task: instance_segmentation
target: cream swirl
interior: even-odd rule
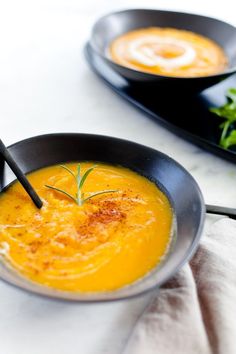
[[[128,49],[130,57],[135,61],[143,65],[151,67],[158,66],[163,67],[166,69],[171,69],[185,66],[191,64],[196,57],[196,53],[194,49],[191,45],[184,41],[169,37],[162,37],[154,35],[148,35],[138,38],[129,43]],[[154,46],[164,46],[167,45],[172,45],[181,49],[183,53],[177,56],[170,58],[166,58],[158,54],[155,50]]]

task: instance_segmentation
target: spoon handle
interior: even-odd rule
[[[32,200],[37,208],[41,208],[43,204],[42,201],[22,171],[13,158],[4,144],[0,138],[0,153],[11,169],[14,173],[17,178]]]
[[[233,219],[236,219],[236,209],[234,208],[223,207],[219,206],[211,205],[206,205],[206,212],[210,214],[214,214],[227,216]]]

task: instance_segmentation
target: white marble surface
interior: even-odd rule
[[[115,2],[107,0],[32,0],[0,0],[0,107],[1,137],[7,145],[26,137],[49,132],[87,132],[118,136],[142,143],[158,149],[170,155],[186,167],[198,181],[207,202],[236,207],[236,167],[184,141],[153,122],[124,102],[100,82],[89,69],[83,57],[82,48],[89,35],[91,23],[101,14],[115,9],[131,7],[155,7],[201,13],[217,17],[236,24],[232,0],[214,3],[210,0],[161,0],[157,1],[119,0]],[[62,303],[45,300],[16,290],[0,282],[0,354],[119,354],[135,322],[149,300],[150,295],[137,299],[123,302],[95,305],[81,305]]]

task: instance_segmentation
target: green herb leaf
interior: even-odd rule
[[[86,171],[81,179],[80,183],[79,184],[79,189],[82,189],[83,185],[85,182],[90,173],[94,170],[95,167],[96,169],[96,166],[94,166],[90,168]]]
[[[81,168],[80,164],[78,164],[77,169],[77,174],[76,178],[77,188],[76,197],[77,203],[80,207],[83,203],[81,197],[81,191],[79,187],[80,186],[81,178]]]
[[[233,101],[231,102],[236,102],[236,88],[232,88],[228,89],[226,96],[231,100]]]
[[[50,189],[54,190],[61,193],[65,195],[77,203],[77,200],[70,194],[65,191],[55,187],[48,185],[46,185],[44,186]]]
[[[83,200],[84,202],[89,200],[90,199],[95,197],[99,195],[101,195],[107,193],[111,193],[118,192],[118,190],[103,190],[105,191],[101,191],[94,193],[88,197]]]
[[[235,132],[236,114],[236,88],[229,88],[226,94],[227,102],[223,105],[217,108],[210,108],[210,111],[218,116],[223,119],[224,119],[224,122],[219,125],[219,127],[222,131],[219,143],[220,146],[226,149],[228,149],[230,146],[235,145],[235,135],[234,130]],[[230,133],[228,132],[232,129]]]
[[[220,143],[223,148],[227,149],[232,146],[236,145],[236,130],[232,130],[228,136],[226,138],[222,139]]]
[[[75,178],[76,180],[76,177],[74,173],[71,169],[64,165],[60,165],[60,167],[64,169],[72,175],[74,179]]]
[[[45,185],[45,187],[49,188],[58,192],[62,193],[74,201],[77,205],[81,206],[87,201],[96,196],[101,195],[107,193],[113,193],[118,191],[116,190],[107,190],[96,192],[85,198],[84,196],[84,192],[82,192],[82,188],[85,182],[89,175],[96,167],[97,166],[94,166],[88,169],[81,178],[81,168],[80,164],[78,164],[77,171],[77,175],[75,175],[73,171],[66,166],[64,165],[59,165],[63,168],[74,177],[76,183],[77,189],[77,193],[76,191],[75,197],[65,191],[55,187],[49,185]]]
[[[80,164],[78,164],[77,171],[77,183],[78,189],[80,184],[81,178],[81,168]]]

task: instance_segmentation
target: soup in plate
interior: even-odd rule
[[[47,167],[36,171],[28,175],[29,180],[43,201],[42,209],[37,209],[20,184],[16,182],[7,188],[0,196],[0,261],[29,280],[41,285],[64,291],[91,292],[112,291],[131,284],[146,275],[164,259],[170,246],[173,215],[171,206],[167,197],[155,184],[146,178],[126,168],[99,163],[82,162]]]
[[[222,48],[215,42],[208,38],[193,32],[172,28],[167,28],[151,27],[131,31],[124,34],[113,40],[109,47],[108,52],[109,57],[117,64],[139,71],[165,76],[186,77],[193,77],[213,75],[224,71],[228,65],[228,59]]]

